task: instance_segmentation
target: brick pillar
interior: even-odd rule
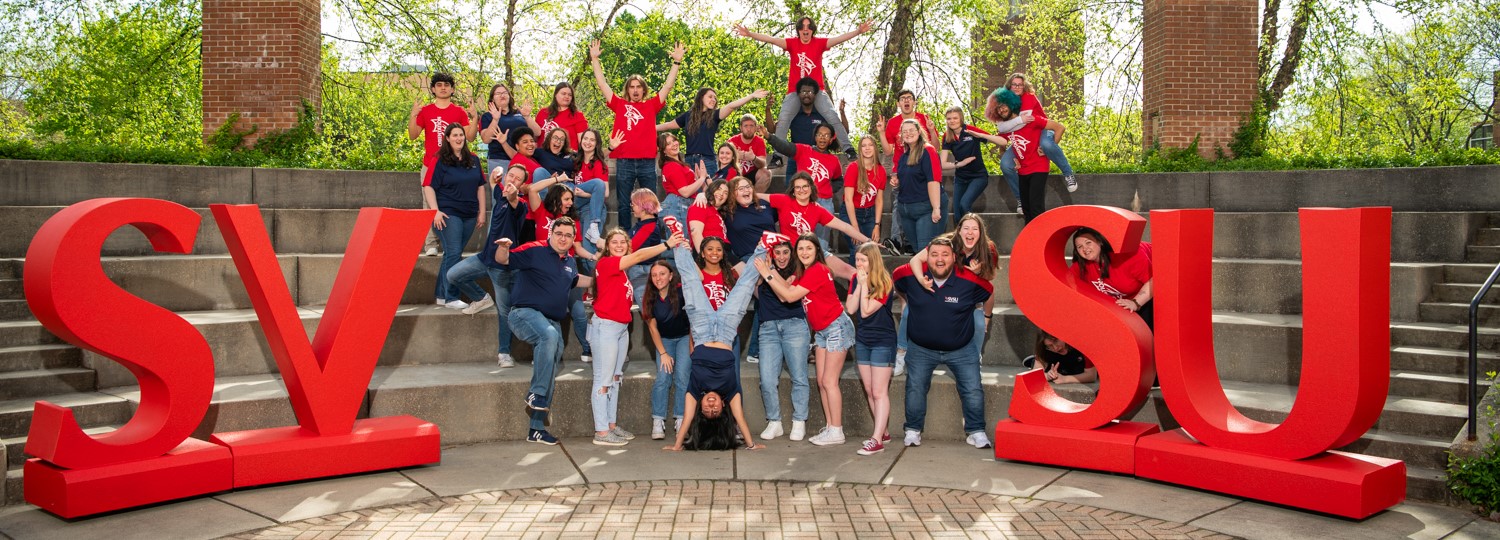
[[[315,107],[321,107],[320,65],[321,21],[319,0],[204,0],[202,8],[203,136],[208,139],[235,111],[241,114],[240,130],[257,125],[258,130],[251,140],[267,133],[286,129],[295,126],[302,101],[306,100]]]
[[[1227,148],[1233,134],[1250,111],[1257,92],[1257,51],[1259,8],[1257,0],[1143,0],[1143,148],[1148,149],[1158,142],[1163,147],[1184,148],[1199,136],[1199,154],[1213,159],[1216,145]]]

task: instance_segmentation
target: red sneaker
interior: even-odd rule
[[[882,441],[883,443],[892,441],[891,440],[891,436],[887,430],[882,436]]]
[[[761,245],[769,253],[773,247],[781,243],[791,242],[791,238],[785,235],[773,232],[767,231],[762,234]]]
[[[673,216],[664,216],[661,220],[664,225],[668,228],[670,234],[683,235],[685,239],[687,238],[683,231],[681,223]]]
[[[882,452],[884,449],[882,442],[874,438],[870,438],[865,441],[862,446],[857,452],[857,454],[867,456]]]

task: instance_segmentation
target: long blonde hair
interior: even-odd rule
[[[906,157],[906,164],[913,167],[919,163],[920,159],[918,154],[920,150],[924,150],[930,143],[926,138],[926,132],[917,120],[913,119],[907,119],[902,121],[902,126],[910,124],[918,131],[918,138],[915,144],[909,146],[905,149]],[[900,144],[907,145],[903,140]]]
[[[878,244],[871,242],[866,242],[859,247],[857,252],[864,255],[868,259],[869,267],[867,273],[869,282],[867,285],[870,299],[879,299],[888,296],[893,286],[891,277],[884,265],[882,253]]]
[[[856,156],[855,161],[857,170],[856,175],[857,179],[856,188],[856,193],[865,193],[869,191],[871,185],[868,170],[871,170],[879,164],[881,147],[878,143],[874,135],[868,134],[864,134],[859,139],[855,146]],[[861,154],[865,140],[870,140],[875,150],[875,156],[871,157],[868,167],[866,166],[865,159]]]

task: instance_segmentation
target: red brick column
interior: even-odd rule
[[[1199,154],[1209,158],[1214,157],[1216,144],[1227,149],[1230,139],[1250,110],[1257,91],[1257,51],[1259,8],[1256,0],[1143,0],[1143,146],[1147,149],[1158,143],[1163,147],[1184,148],[1199,135]]]
[[[295,126],[302,99],[319,108],[321,104],[320,68],[321,21],[319,0],[204,0],[202,9],[203,135],[208,139],[235,111],[241,114],[240,130],[258,125],[258,132],[251,138]]]

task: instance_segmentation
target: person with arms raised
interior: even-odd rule
[[[703,87],[698,91],[689,110],[680,114],[673,120],[656,126],[657,131],[668,131],[682,129],[686,136],[683,163],[692,168],[701,163],[705,164],[709,175],[717,173],[718,167],[713,150],[716,137],[722,122],[751,100],[764,98],[769,94],[764,90],[756,90],[749,95],[719,108],[717,93],[713,88]]]
[[[817,25],[810,17],[801,17],[796,24],[796,36],[791,38],[778,38],[750,31],[742,25],[736,24],[733,29],[738,35],[775,46],[787,51],[790,58],[788,81],[788,94],[784,96],[776,127],[778,135],[785,139],[788,127],[799,106],[799,81],[805,78],[811,78],[817,86],[813,94],[817,96],[813,105],[824,120],[833,121],[837,118],[832,101],[827,94],[823,61],[826,51],[872,29],[874,21],[864,21],[855,30],[830,38],[816,37]],[[847,131],[840,126],[836,126],[838,140],[842,147],[850,147]]]
[[[680,42],[669,53],[672,63],[659,94],[652,94],[643,77],[634,73],[626,78],[624,97],[617,95],[611,88],[604,74],[600,58],[602,44],[596,39],[589,46],[590,62],[597,86],[608,107],[615,114],[611,139],[619,138],[623,142],[612,150],[611,157],[615,159],[618,226],[629,229],[633,223],[629,208],[629,196],[638,186],[655,190],[657,182],[656,160],[658,152],[655,126],[657,118],[677,79],[686,49]]]

